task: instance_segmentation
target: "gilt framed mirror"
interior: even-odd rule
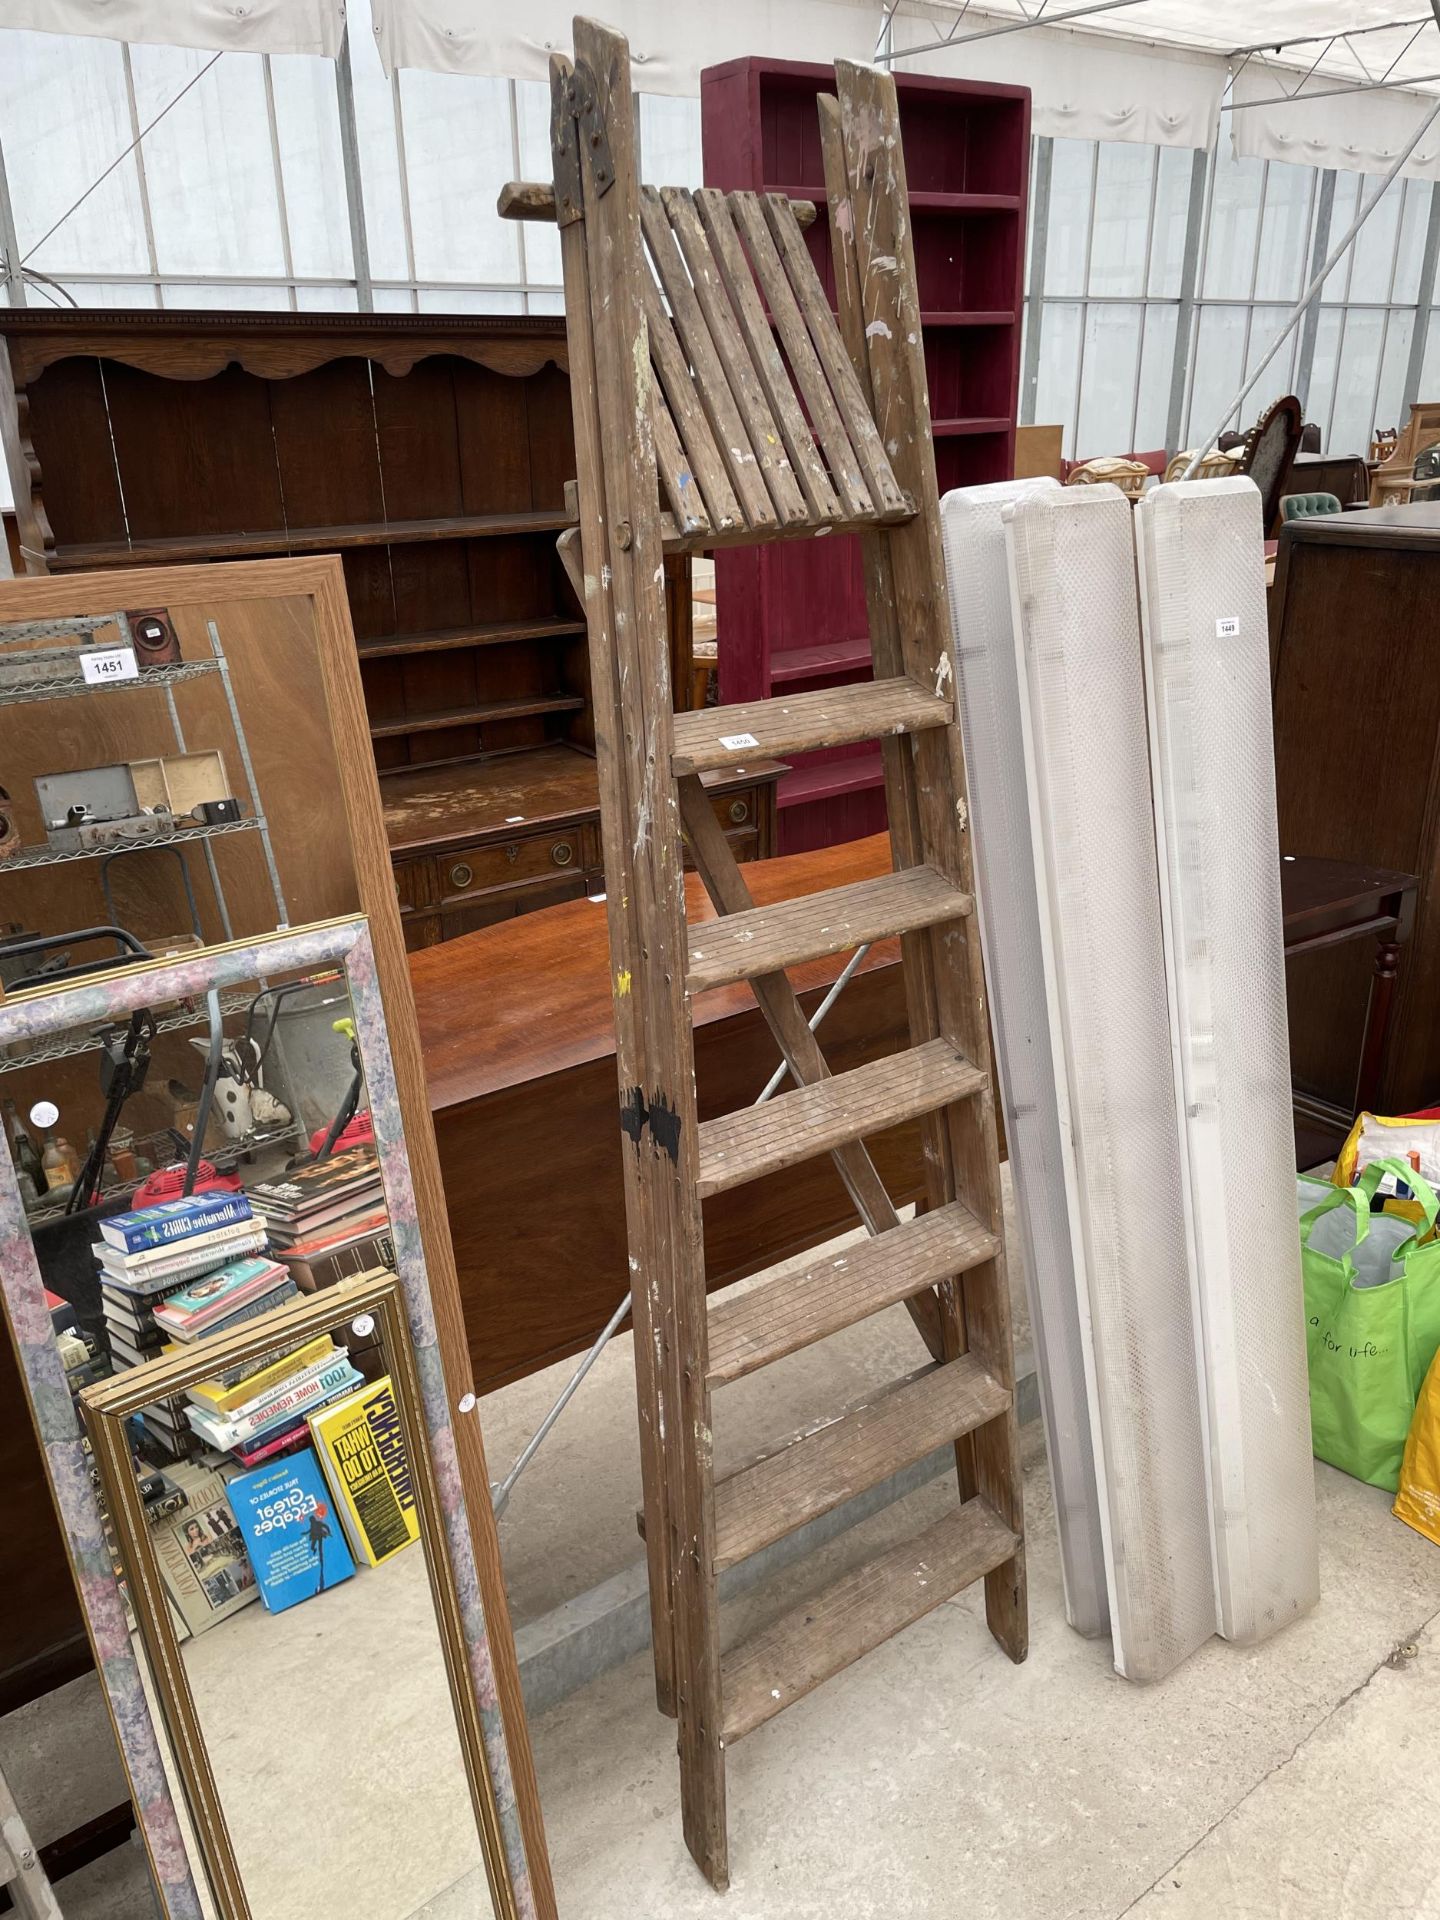
[[[475,1399],[448,1380],[406,1128],[368,921],[350,917],[10,995],[0,1005],[0,1049],[14,1074],[43,1073],[95,1035],[147,1034],[153,1074],[219,1011],[227,1042],[261,1022],[260,1068],[248,1092],[264,1102],[268,1136],[250,1133],[227,1178],[190,1197],[144,1208],[79,1208],[67,1221],[35,1223],[12,1165],[0,1167],[0,1294],[166,1920],[408,1919],[413,1913],[522,1917],[546,1911],[530,1868],[471,1511],[462,1486],[461,1450]],[[224,1136],[223,1104],[199,1125],[201,1146]],[[102,1079],[96,1079],[95,1126],[107,1124]]]

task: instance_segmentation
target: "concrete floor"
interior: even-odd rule
[[[1140,1690],[1114,1676],[1105,1644],[1080,1641],[1063,1623],[1047,1469],[1035,1429],[1026,1438],[1033,1646],[1027,1663],[1014,1669],[993,1648],[975,1597],[962,1595],[733,1749],[728,1763],[733,1886],[722,1902],[701,1880],[680,1842],[672,1726],[653,1710],[648,1660],[636,1659],[535,1720],[532,1727],[564,1920],[759,1920],[855,1920],[964,1913],[968,1920],[1117,1920],[1132,1913],[1150,1920],[1384,1920],[1440,1914],[1440,1551],[1390,1518],[1386,1496],[1318,1467],[1324,1594],[1318,1611],[1263,1648],[1245,1652],[1215,1641],[1161,1686]],[[39,1841],[119,1798],[122,1788],[91,1679],[0,1723],[0,1756]],[[728,1628],[740,1632],[824,1580],[864,1544],[919,1526],[952,1496],[937,1482],[777,1584],[733,1608]],[[65,1920],[151,1920],[143,1857],[127,1848],[61,1885]],[[455,1920],[485,1911],[483,1884],[474,1879],[415,1909],[367,1909],[367,1920]]]
[[[1083,1642],[1064,1625],[1047,1469],[1034,1432],[1026,1445],[1032,1652],[1014,1669],[990,1641],[977,1596],[963,1594],[735,1747],[728,1760],[733,1885],[722,1906],[730,1920],[821,1920],[965,1914],[969,1920],[1116,1920],[1125,1914],[1367,1920],[1440,1912],[1440,1721],[1440,1551],[1390,1517],[1386,1496],[1318,1467],[1324,1598],[1314,1615],[1251,1652],[1214,1641],[1164,1684],[1141,1690],[1113,1674],[1107,1644]],[[562,1913],[597,1920],[715,1915],[721,1908],[686,1856],[680,1837],[672,1727],[653,1711],[647,1662],[638,1658],[540,1718],[533,1729]],[[734,1613],[734,1630],[760,1622],[847,1562],[853,1539]],[[954,1496],[939,1482],[860,1530],[880,1539],[916,1528]]]
[[[722,1900],[704,1884],[681,1843],[673,1724],[654,1711],[648,1657],[636,1657],[531,1721],[563,1920],[870,1920],[871,1915],[1024,1920],[1387,1920],[1440,1913],[1440,1551],[1390,1517],[1386,1496],[1318,1466],[1323,1598],[1315,1613],[1256,1651],[1212,1642],[1164,1684],[1141,1690],[1114,1675],[1106,1643],[1084,1643],[1064,1625],[1048,1472],[1038,1426],[1024,1432],[1031,1609],[1031,1656],[1016,1669],[993,1646],[976,1595],[961,1595],[738,1745],[728,1757],[732,1889]],[[635,1562],[638,1479],[628,1337],[615,1343],[517,1491],[501,1527],[517,1626]],[[901,1309],[722,1393],[716,1407],[717,1456],[729,1466],[919,1361],[915,1334]],[[41,1840],[121,1797],[91,1680],[0,1724],[0,1758]],[[726,1609],[725,1638],[742,1636],[887,1540],[916,1531],[953,1502],[953,1486],[937,1480]],[[151,1920],[143,1858],[128,1849],[61,1886],[66,1920]],[[570,1369],[564,1366],[484,1403],[492,1473],[499,1478]],[[438,1896],[417,1885],[412,1904],[368,1908],[364,1920],[456,1920],[488,1911],[482,1880],[467,1875]]]

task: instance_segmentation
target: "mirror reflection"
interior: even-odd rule
[[[328,968],[148,1006],[97,1033],[76,1033],[11,1061],[5,1128],[67,1378],[82,1401],[117,1574],[128,1601],[196,1841],[195,1878],[213,1889],[216,1913],[266,1920],[389,1920],[493,1912],[452,1681],[465,1653],[454,1626],[455,1604],[350,993],[342,969]]]
[[[420,1530],[409,1449],[386,1356],[367,1313],[327,1329],[227,1385],[233,1366],[186,1391],[184,1408],[205,1416],[214,1443],[164,1469],[149,1468],[137,1435],[134,1453],[142,1497],[149,1482],[147,1531],[166,1597],[235,1863],[254,1920],[350,1920],[358,1912],[391,1918],[492,1913]],[[316,1409],[291,1422],[266,1423],[262,1400],[309,1392]],[[176,1405],[156,1400],[130,1419],[131,1428]],[[258,1421],[252,1444],[235,1437]]]

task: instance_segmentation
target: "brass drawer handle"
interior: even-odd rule
[[[744,799],[736,799],[731,802],[728,810],[731,822],[738,825],[746,821],[749,817],[749,805]]]
[[[565,867],[572,863],[574,858],[574,849],[570,843],[562,841],[554,844],[551,850],[552,861],[558,866]]]
[[[472,867],[462,862],[456,864],[450,871],[450,884],[457,889],[463,889],[469,887],[474,879],[474,875]]]

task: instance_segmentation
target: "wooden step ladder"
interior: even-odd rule
[[[990,1630],[1013,1660],[1026,1655],[1026,1602],[1010,1332],[985,1005],[930,424],[894,84],[885,73],[842,63],[820,110],[841,324],[836,326],[791,202],[781,196],[639,187],[628,47],[619,34],[577,18],[574,61],[552,57],[554,188],[512,184],[501,211],[560,222],[576,444],[579,526],[560,543],[587,610],[607,887],[657,1700],[678,1718],[684,1836],[715,1887],[728,1884],[725,1747],[960,1589],[983,1577]],[[666,552],[850,531],[863,535],[874,682],[680,715],[671,713],[663,574]],[[702,772],[777,753],[881,739],[895,872],[853,886],[757,908],[700,786]],[[961,1500],[952,1514],[722,1656],[716,1574],[948,1442],[955,1446]],[[932,1364],[862,1407],[718,1484],[712,1468],[713,1389],[903,1300],[926,1338]],[[707,1307],[701,1203],[709,1196],[830,1153],[872,1239]],[[786,976],[788,966],[900,935],[912,1046],[899,1054],[832,1076]],[[747,980],[796,1083],[793,1092],[700,1124],[696,1106],[690,997]],[[928,1209],[901,1222],[864,1140],[916,1116],[923,1119]],[[682,878],[682,834],[720,918],[688,928]]]

